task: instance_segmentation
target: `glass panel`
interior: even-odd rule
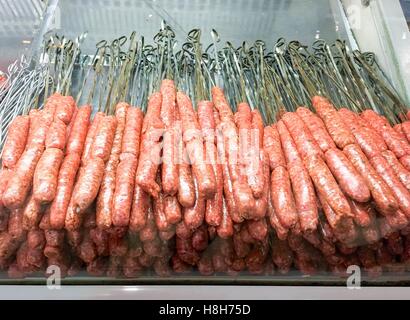
[[[0,70],[5,72],[8,66],[17,59],[22,53],[26,53],[30,47],[35,34],[34,32],[39,25],[40,21],[40,16],[44,7],[42,0],[18,0],[14,1],[0,1]]]
[[[185,36],[190,29],[197,28],[203,29],[203,41],[208,44],[211,40],[210,33],[212,27],[217,30],[223,41],[231,41],[236,45],[241,44],[243,40],[252,42],[259,39],[272,42],[281,36],[291,40],[296,39],[304,43],[312,43],[316,38],[320,38],[331,41],[338,37],[348,39],[343,24],[339,19],[337,1],[321,0],[278,0],[274,1],[258,0],[254,1],[246,0],[234,1],[214,0],[148,0],[140,1],[118,0],[114,1],[104,0],[93,1],[89,0],[83,1],[79,0],[67,1],[59,1],[59,8],[55,26],[61,29],[61,32],[69,37],[74,37],[85,31],[89,32],[88,44],[86,52],[94,52],[93,44],[102,39],[109,40],[122,35],[128,35],[131,29],[137,31],[137,35],[144,35],[148,42],[160,28],[160,24],[163,19],[176,31],[178,41],[185,41]]]
[[[400,0],[401,5],[403,9],[403,11],[410,29],[410,1],[408,0]]]

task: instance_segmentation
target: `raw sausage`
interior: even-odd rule
[[[176,196],[165,196],[163,201],[164,209],[164,213],[166,217],[166,219],[169,224],[175,224],[181,221],[182,217],[181,209],[180,205]]]
[[[58,176],[60,167],[63,160],[63,152],[61,149],[53,148],[47,148],[44,152],[37,164],[34,174],[33,181],[33,195],[34,199],[41,203],[45,203],[50,202],[55,198],[57,188],[58,180]]]
[[[368,227],[371,223],[372,219],[371,218],[375,213],[373,209],[369,203],[362,203],[354,201],[349,201],[351,206],[352,212],[354,216],[353,217],[355,223],[361,227]]]
[[[229,105],[228,104],[223,91],[220,87],[213,87],[211,90],[212,95],[212,99],[215,106],[219,113],[220,118],[222,122],[229,121],[233,121],[233,113]]]
[[[356,169],[366,181],[367,185],[370,190],[374,200],[381,213],[385,215],[393,214],[398,208],[397,204],[393,194],[391,190],[375,170],[372,166],[369,161],[357,145],[349,145],[343,150],[346,155],[350,161]]]
[[[105,116],[100,120],[90,152],[90,158],[94,159],[98,157],[102,159],[104,162],[108,161],[116,132],[117,120],[114,116]]]
[[[83,169],[80,172],[77,183],[79,187],[73,193],[73,205],[76,212],[79,213],[83,212],[89,207],[96,197],[98,193],[103,176],[104,170],[104,162],[101,158],[97,157],[96,158],[90,159]]]
[[[265,151],[268,156],[269,160],[270,169],[273,170],[277,167],[280,166],[286,167],[286,162],[282,150],[279,134],[277,130],[276,125],[266,126],[264,130],[263,146]]]
[[[298,152],[295,144],[288,130],[282,120],[281,120],[277,122],[277,129],[279,133],[280,138],[283,151],[286,161],[286,162],[288,166],[292,164],[294,162],[301,162],[302,160]]]
[[[407,154],[410,154],[410,147],[406,139],[402,137],[392,128],[388,122],[379,115],[372,110],[366,110],[360,115],[368,124],[370,126],[382,136],[386,144],[391,151],[399,158]]]
[[[44,146],[39,145],[36,147],[32,147],[28,149],[23,153],[21,157],[17,163],[12,176],[8,182],[7,187],[3,195],[3,203],[7,208],[12,209],[17,208],[22,206],[31,187],[35,169],[44,149]]]
[[[343,217],[352,216],[349,204],[346,198],[340,189],[332,174],[322,158],[315,156],[310,156],[305,159],[304,163],[315,186],[318,192],[326,201],[329,205],[335,212],[338,217]]]
[[[73,97],[69,96],[61,96],[54,102],[56,106],[55,113],[55,118],[60,120],[64,122],[67,126],[69,124],[74,112],[75,104]]]
[[[379,154],[383,150],[387,149],[382,138],[377,136],[372,130],[365,126],[363,126],[362,120],[357,114],[352,111],[345,108],[341,108],[338,112],[346,125],[350,130],[355,137],[358,144],[367,157],[370,158],[374,156]]]
[[[116,171],[119,162],[118,155],[113,155],[106,164],[102,179],[101,184],[97,198],[96,205],[96,218],[98,226],[103,229],[107,229],[111,227],[112,223],[112,207],[113,199],[115,191]]]
[[[274,209],[282,225],[286,228],[293,228],[296,224],[298,222],[298,218],[291,186],[289,175],[286,169],[282,167],[278,167],[272,172],[271,181],[271,197]]]
[[[140,108],[134,107],[129,107],[127,110],[125,127],[122,142],[121,153],[128,153],[134,155],[138,161],[141,136],[142,124],[144,116]]]
[[[213,103],[209,101],[200,101],[198,104],[198,118],[205,144],[205,152],[206,156],[205,160],[209,166],[211,166],[215,176],[216,182],[216,192],[214,196],[206,201],[205,220],[208,224],[208,225],[217,226],[221,223],[222,217],[223,180],[222,168],[218,156],[217,148],[215,144],[215,131],[216,127],[213,107]]]
[[[316,197],[315,190],[308,172],[302,163],[294,162],[288,170],[290,179],[291,180],[294,197],[299,220],[302,231],[306,233],[316,230],[318,222],[318,212],[316,202]]]
[[[137,184],[135,184],[133,195],[129,226],[130,230],[136,232],[141,230],[145,226],[147,218],[147,213],[149,209],[150,205],[150,198],[148,194]]]
[[[163,130],[163,124],[159,117],[160,117],[160,110],[162,101],[162,97],[160,93],[154,93],[149,97],[147,113],[144,119],[142,131],[142,135],[139,161],[136,176],[136,184],[140,185],[144,190],[146,192],[156,199],[160,190],[159,186],[156,182],[157,173],[160,162],[160,156],[161,150],[160,139],[162,136]]]
[[[323,121],[326,127],[328,132],[337,146],[342,149],[347,145],[357,143],[354,137],[350,131],[337,111],[331,103],[325,99],[321,97],[316,96],[312,98],[312,103],[316,111],[319,116]]]
[[[246,176],[241,176],[240,179],[233,182],[233,194],[235,201],[236,210],[239,217],[249,219],[254,215],[255,205],[256,205],[255,200],[253,196],[252,191],[246,181]]]
[[[391,190],[397,201],[398,205],[400,209],[406,216],[410,218],[410,193],[403,185],[397,177],[392,169],[389,165],[387,161],[381,156],[377,156],[370,160],[371,164]]]
[[[263,163],[264,159],[263,148],[263,144],[264,126],[262,117],[258,110],[252,110],[251,135],[251,144],[250,157],[251,155],[250,163],[248,171],[248,183],[252,190],[255,199],[261,198],[263,196],[264,186],[264,172]]]
[[[202,137],[200,133],[200,125],[193,109],[192,104],[188,96],[179,91],[177,94],[177,100],[179,112],[182,121],[183,133],[183,139],[185,143],[188,156],[192,164],[192,172],[198,184],[198,194],[206,199],[212,198],[216,192],[216,182],[215,175],[210,166],[206,164],[205,159],[204,146]]]
[[[157,236],[157,231],[153,209],[151,205],[149,205],[148,208],[146,215],[146,222],[144,226],[140,231],[139,235],[140,239],[142,242],[153,241]]]
[[[259,241],[263,241],[266,237],[268,233],[268,229],[267,224],[265,219],[261,219],[259,220],[247,220],[246,225],[247,228],[249,233],[255,240]]]
[[[0,213],[4,210],[4,206],[2,198],[4,193],[7,188],[8,181],[9,181],[13,174],[13,170],[7,169],[8,168],[4,168],[0,169]],[[1,213],[0,215],[1,217]]]
[[[23,212],[23,226],[25,230],[31,230],[37,228],[42,216],[42,208],[40,203],[34,199],[33,195],[31,194],[28,199]]]
[[[225,239],[229,238],[230,236],[231,238],[234,233],[233,226],[233,222],[228,210],[228,208],[224,197],[223,199],[222,206],[222,218],[220,223],[217,227],[217,233],[220,238]]]
[[[409,171],[410,171],[410,155],[406,155],[400,158],[399,159],[400,163]]]
[[[197,228],[202,224],[204,220],[205,210],[205,201],[204,197],[199,194],[199,188],[198,183],[194,177],[194,184],[196,196],[196,200],[194,206],[190,208],[184,208],[183,211],[183,217],[184,221],[188,228],[192,229],[196,229]]]
[[[129,105],[125,103],[120,103],[116,104],[115,117],[117,124],[108,161],[106,164],[99,194],[97,200],[96,214],[97,218],[97,223],[101,228],[106,229],[110,227],[112,223],[112,213],[115,189],[117,178],[117,169],[120,159],[124,129],[126,124],[126,115]]]
[[[391,150],[387,150],[382,152],[381,153],[381,154],[395,174],[399,179],[402,184],[406,187],[406,189],[410,191],[410,173],[400,162],[396,157],[393,152],[389,151]]]
[[[154,199],[153,202],[153,210],[155,222],[157,227],[158,231],[168,231],[170,227],[170,225],[165,214],[164,209],[164,196],[166,196],[162,193],[160,193],[158,197],[159,198]]]
[[[114,226],[121,226],[123,227],[128,226],[132,201],[132,193],[134,188],[135,178],[135,174],[137,166],[137,160],[135,156],[131,154],[121,154],[121,161],[118,166],[117,170],[115,186],[115,193],[113,198],[112,213],[112,221]]]
[[[161,173],[162,175],[162,186],[164,194],[174,195],[178,190],[178,169],[176,161],[174,144],[175,138],[174,125],[175,127],[176,99],[176,91],[174,83],[172,80],[164,79],[162,81],[160,91],[162,95],[162,103],[160,116],[165,128],[163,140],[163,160]]]
[[[237,170],[234,178],[233,179],[233,193],[239,217],[250,219],[253,218],[253,214],[255,210],[255,198],[249,180],[250,182],[249,175],[255,175],[256,170],[252,171],[250,164],[254,161],[251,143],[251,137],[250,133],[252,117],[251,111],[249,105],[246,103],[238,103],[238,110],[235,114],[234,118],[238,131],[239,137],[238,135],[239,148]],[[229,146],[230,142],[226,142],[225,146]],[[234,171],[230,170],[231,174]],[[230,161],[228,153],[228,160]],[[232,135],[234,132],[232,129]]]
[[[30,116],[18,116],[14,119],[13,119],[9,126],[6,140],[4,144],[1,158],[3,166],[7,168],[13,168],[16,164],[23,153],[26,146],[30,123]]]
[[[329,149],[325,154],[325,158],[327,165],[332,173],[336,179],[340,187],[344,193],[354,200],[360,202],[365,202],[369,201],[371,196],[370,191],[361,175],[359,174],[343,152],[339,150],[334,148],[335,149]]]
[[[303,107],[298,107],[296,111],[297,115],[301,118],[309,130],[311,134],[322,151],[325,152],[331,148],[335,148],[336,146],[334,142],[330,136],[322,120],[316,115],[307,108]]]
[[[252,219],[257,220],[261,219],[265,217],[267,212],[269,194],[270,190],[269,186],[270,184],[270,169],[266,154],[265,153],[263,149],[261,152],[262,153],[261,158],[261,166],[263,167],[264,183],[264,187],[262,195],[260,198],[255,199],[255,209],[253,214],[249,216],[248,217]]]
[[[66,143],[67,127],[65,123],[58,119],[51,124],[51,125],[47,133],[46,139],[45,142],[46,148],[55,148],[59,149],[64,150]]]
[[[228,160],[225,153],[225,144],[224,137],[223,128],[220,121],[219,113],[214,109],[214,118],[216,127],[215,136],[216,134],[217,157],[217,163],[220,167],[222,171],[222,177],[225,209],[223,208],[221,209],[227,211],[229,215],[234,222],[239,223],[243,221],[243,217],[241,217],[236,208],[236,204],[235,199],[233,193],[233,184],[232,177],[230,171],[230,167],[226,160]],[[218,179],[218,171],[216,176]],[[223,210],[223,215],[225,212]]]
[[[87,133],[90,121],[91,109],[92,109],[90,105],[85,105],[78,109],[77,113],[74,120],[73,119],[73,124],[69,135],[67,140],[66,151],[67,155],[75,153],[81,156],[84,148],[85,142],[87,137]]]
[[[75,180],[79,166],[80,166],[81,158],[80,154],[72,153],[67,155],[64,159],[62,164],[60,170],[58,177],[58,182],[57,186],[56,195],[50,207],[50,224],[52,228],[58,230],[63,228],[65,223],[65,218],[68,206],[71,198]]]
[[[353,220],[349,217],[337,215],[337,214],[332,208],[323,196],[319,193],[318,197],[319,197],[320,202],[328,222],[332,229],[333,235],[334,233],[335,238],[344,243],[349,244],[353,243],[357,236],[357,231],[354,224]]]
[[[187,160],[183,160],[178,167],[179,171],[178,192],[178,200],[183,207],[188,208],[194,206],[195,202],[195,192],[192,174],[191,172],[191,168]]]
[[[319,156],[323,157],[323,152],[316,143],[314,138],[301,119],[296,113],[291,112],[287,112],[280,117],[286,126],[294,141],[299,154],[303,158],[312,155]]]
[[[406,138],[409,143],[410,143],[410,121],[406,121],[402,123],[401,126],[402,131]]]
[[[284,240],[286,240],[288,234],[288,230],[289,228],[284,227],[280,221],[279,220],[275,212],[271,198],[271,193],[269,187],[268,198],[268,217],[270,224],[275,231],[279,239]]]
[[[93,120],[91,124],[88,129],[86,137],[84,144],[84,149],[82,154],[82,158],[81,160],[83,165],[87,162],[90,155],[92,145],[98,128],[101,121],[105,116],[106,115],[102,112],[97,112],[95,115]]]

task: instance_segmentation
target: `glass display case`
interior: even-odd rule
[[[408,24],[409,24],[410,18],[410,6],[409,1],[400,1],[402,8],[404,12],[405,17]]]
[[[1,19],[1,32],[0,36],[1,46],[0,70],[4,72],[6,71],[8,66],[14,62],[22,53],[26,52],[30,49],[32,41],[40,24],[40,18],[44,9],[44,4],[39,0],[37,1],[16,1],[12,2],[6,1],[2,2]]]
[[[305,105],[319,114],[325,131],[330,131],[325,115],[318,111],[314,96],[325,96],[333,102],[342,121],[340,109],[346,107],[358,114],[370,108],[384,115],[390,130],[399,125],[405,149],[410,147],[404,127],[407,107],[410,103],[410,35],[408,24],[409,1],[389,0],[201,0],[21,0],[12,2],[0,1],[0,70],[6,71],[9,64],[23,52],[30,63],[28,69],[39,70],[38,81],[30,87],[30,94],[21,98],[18,104],[46,110],[54,90],[73,98],[79,106],[91,104],[94,120],[101,110],[119,119],[118,103],[123,101],[149,111],[153,93],[161,88],[161,80],[172,77],[178,90],[193,102],[194,126],[202,125],[198,102],[212,99],[216,107],[218,95],[211,88],[218,85],[225,90],[226,100],[236,115],[241,111],[240,101],[249,103],[252,126],[258,110],[265,126],[273,123],[284,152],[284,174],[274,166],[265,145],[266,128],[260,130],[263,153],[256,157],[263,168],[260,196],[252,187],[252,178],[261,173],[244,174],[253,193],[253,207],[238,219],[229,207],[228,197],[240,202],[240,183],[221,187],[220,219],[229,216],[231,232],[226,235],[220,226],[227,221],[213,222],[208,215],[214,195],[201,197],[195,163],[188,165],[196,195],[193,205],[185,205],[179,196],[183,191],[151,193],[143,188],[145,181],[134,182],[141,166],[138,161],[129,169],[128,196],[133,207],[139,192],[146,194],[144,225],[136,228],[111,222],[109,226],[101,227],[97,211],[107,205],[111,219],[119,165],[125,167],[135,159],[119,155],[111,162],[112,148],[103,163],[95,196],[82,213],[82,219],[73,230],[66,226],[51,227],[50,213],[55,200],[36,202],[39,218],[30,227],[26,227],[23,217],[31,204],[38,177],[34,172],[33,192],[28,190],[18,220],[16,207],[8,206],[3,195],[0,241],[0,297],[29,295],[35,298],[50,297],[139,298],[143,297],[164,298],[245,298],[382,297],[387,291],[393,297],[403,295],[410,282],[410,231],[405,214],[410,193],[410,169],[405,162],[406,152],[399,156],[373,122],[367,130],[380,138],[402,171],[392,173],[400,185],[398,193],[405,199],[386,214],[375,199],[377,192],[364,180],[369,197],[357,202],[347,185],[338,190],[349,208],[348,218],[355,236],[347,241],[348,228],[335,235],[327,207],[331,198],[323,200],[320,178],[314,179],[316,165],[309,170],[291,119],[286,122],[286,110],[298,114],[297,107]],[[297,192],[297,181],[305,175],[312,190],[316,217],[315,227],[301,226],[303,199]],[[320,129],[310,127],[300,115],[299,120],[319,149],[319,163],[332,169],[330,156],[317,135]],[[286,151],[286,132],[280,129],[281,124],[289,131],[303,161],[296,170]],[[161,218],[168,206],[173,206],[180,217],[161,230]],[[293,208],[282,209],[281,205],[289,190],[297,222],[282,228]],[[206,164],[223,185],[233,169]],[[19,240],[5,248],[11,228],[10,218],[22,229]],[[72,188],[76,186],[91,162],[83,160],[72,178]],[[336,157],[353,161],[331,132]],[[65,141],[57,167],[61,172],[65,161],[70,155]],[[179,107],[182,127],[189,126],[189,102],[187,109]],[[110,205],[104,204],[103,193],[109,189],[107,181],[114,182]],[[8,97],[0,82],[0,106],[9,110]],[[201,222],[191,228],[187,227],[188,214],[199,214]],[[19,111],[2,112],[4,123],[13,119],[8,114],[29,113],[26,107]],[[144,148],[141,140],[139,160],[154,149],[154,144]],[[327,169],[337,188],[343,183],[335,171]],[[68,119],[66,135],[69,143],[75,121]],[[164,165],[153,180],[164,184]],[[229,118],[240,129],[240,117],[232,114]],[[115,123],[111,144],[115,144],[119,123]],[[362,147],[359,134],[353,134],[354,145]],[[345,289],[361,285],[367,288],[360,292]],[[142,130],[145,134],[153,124],[147,120]],[[355,125],[347,124],[348,132],[360,131]],[[211,140],[219,160],[218,140]],[[183,143],[187,149],[190,141],[184,130]],[[65,290],[51,290],[61,282]],[[184,166],[177,164],[178,180]],[[205,132],[200,139],[207,149]],[[169,130],[164,119],[161,130]],[[390,231],[383,230],[382,223],[389,225]],[[178,92],[177,105],[184,99]],[[165,137],[158,142],[165,149]],[[5,166],[3,153],[3,171],[13,169]],[[223,106],[218,111],[222,123]],[[360,210],[364,216],[365,222],[359,220]],[[274,181],[275,174],[286,176]],[[111,165],[113,176],[106,176]],[[374,167],[373,159],[364,151]],[[126,214],[133,215],[131,206]],[[397,218],[392,222],[388,213]]]

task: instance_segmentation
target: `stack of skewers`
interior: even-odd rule
[[[181,50],[175,52],[175,35],[169,26],[164,25],[154,40],[156,45],[147,45],[133,33],[128,40],[124,36],[111,42],[99,42],[95,56],[83,58],[80,51],[81,37],[75,41],[57,38],[45,42],[44,53],[48,58],[43,82],[32,84],[24,106],[15,111],[2,152],[0,178],[0,269],[7,271],[10,277],[23,277],[44,273],[49,265],[59,266],[63,275],[73,276],[85,268],[90,276],[137,277],[153,270],[158,277],[198,272],[203,275],[251,273],[261,275],[285,274],[294,268],[305,274],[332,272],[344,276],[349,265],[360,265],[371,276],[381,275],[383,271],[405,272],[410,266],[410,125],[403,102],[384,76],[372,55],[349,51],[341,40],[330,46],[319,40],[309,50],[296,41],[287,43],[281,38],[270,53],[265,43],[258,41],[250,47],[235,48],[229,43],[220,50],[218,34],[212,30],[214,43],[203,51],[199,30],[192,30]],[[74,86],[73,73],[79,73],[80,85]]]

